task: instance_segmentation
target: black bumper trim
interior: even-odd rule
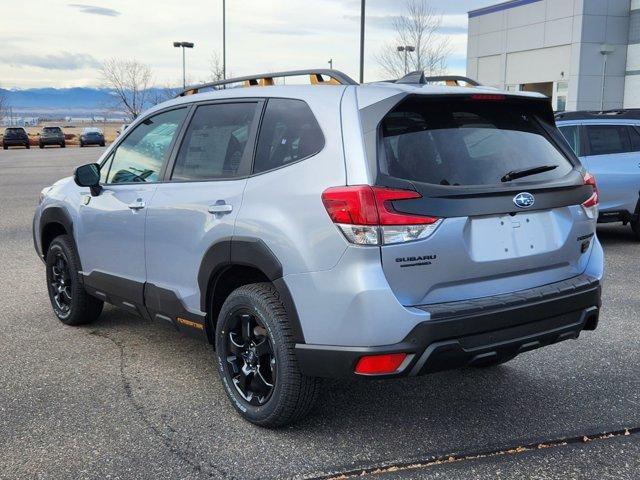
[[[351,347],[297,344],[296,352],[299,365],[304,375],[326,377],[353,377],[356,362],[363,355],[403,352],[414,355],[413,360],[402,371],[376,378],[416,375],[507,359],[530,350],[572,338],[577,338],[582,330],[593,330],[597,327],[601,296],[601,287],[597,279],[583,275],[569,280],[510,294],[469,301],[419,307],[426,310],[431,309],[432,319],[416,325],[403,341],[392,345],[369,347]]]

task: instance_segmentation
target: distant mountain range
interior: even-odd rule
[[[8,105],[12,108],[14,115],[22,115],[48,117],[60,117],[72,115],[93,115],[120,114],[117,108],[113,108],[115,103],[112,90],[104,88],[78,87],[74,88],[40,88],[13,90],[0,88],[0,95],[4,95]],[[151,93],[164,91],[164,89],[152,89]]]

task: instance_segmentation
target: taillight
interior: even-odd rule
[[[599,195],[599,191],[597,185],[595,177],[590,173],[586,173],[584,177],[584,184],[589,185],[593,187],[593,192],[591,196],[582,204],[582,206],[588,218],[593,219],[598,218]]]
[[[364,356],[359,359],[355,368],[355,373],[363,375],[376,375],[391,374],[397,372],[400,367],[407,356],[407,353],[395,353],[393,354],[388,354]]]
[[[322,195],[322,201],[332,221],[335,222],[350,243],[361,245],[371,245],[392,244],[428,238],[436,229],[442,220],[435,217],[404,213],[396,211],[393,206],[392,201],[422,198],[416,191],[367,186],[356,186],[333,187],[324,191]]]

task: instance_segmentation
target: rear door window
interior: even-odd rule
[[[596,156],[601,155],[626,153],[632,150],[627,126],[623,125],[586,125],[587,139],[589,145],[590,155]]]
[[[640,150],[640,132],[638,131],[638,127],[632,126],[627,126],[627,130],[629,134],[631,142],[631,151],[635,152],[639,152]]]
[[[319,152],[324,147],[324,138],[321,130],[313,114],[307,104],[302,100],[273,98],[268,100],[266,109],[258,139],[257,149],[253,172],[258,173],[278,168],[313,155]]]
[[[384,118],[381,124],[382,147],[379,153],[379,166],[382,173],[398,178],[432,184],[451,186],[501,184],[503,176],[510,172],[526,170],[542,166],[553,166],[555,169],[514,181],[545,181],[562,177],[569,173],[573,167],[571,163],[551,139],[550,135],[534,112],[525,106],[498,101],[474,101],[466,98],[439,100],[412,97],[404,101]]]
[[[251,129],[258,107],[258,102],[244,102],[240,103],[223,103],[199,106],[196,111],[189,125],[177,157],[171,180],[177,181],[212,180],[222,178],[232,178],[238,176],[241,172],[240,168],[245,155]]]

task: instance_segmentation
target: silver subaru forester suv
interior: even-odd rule
[[[549,100],[537,94],[498,92],[461,77],[425,77],[419,71],[396,81],[360,85],[334,69],[275,73],[233,79],[195,87],[141,115],[95,163],[77,168],[73,176],[44,189],[34,217],[34,243],[46,266],[47,285],[54,312],[68,326],[96,321],[105,302],[211,342],[225,391],[240,414],[255,424],[273,427],[297,421],[311,410],[320,388],[320,377],[396,378],[467,366],[481,367],[500,364],[526,351],[575,337],[598,326],[604,255],[595,233],[599,197],[594,178],[585,171],[556,128]],[[274,85],[275,77],[309,76],[313,85]]]

